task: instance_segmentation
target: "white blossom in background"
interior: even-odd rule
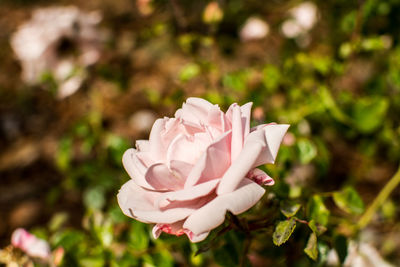
[[[251,17],[247,19],[239,33],[240,37],[240,39],[244,42],[254,40],[259,40],[265,38],[268,34],[270,30],[268,23],[261,19],[256,17]]]
[[[62,98],[70,95],[79,89],[85,77],[85,67],[93,64],[97,62],[100,56],[102,35],[98,28],[101,18],[100,13],[95,11],[86,13],[73,6],[59,7],[40,8],[34,11],[31,19],[19,27],[16,33],[14,33],[11,39],[11,45],[17,57],[21,61],[22,69],[22,79],[27,83],[32,85],[40,83],[42,78],[45,73],[51,74],[58,85],[58,97]]]
[[[285,37],[290,38],[296,38],[296,40],[300,46],[307,46],[310,41],[309,31],[314,27],[318,20],[319,13],[316,5],[312,2],[304,2],[289,10],[289,18],[282,23],[281,30]]]
[[[366,242],[357,243],[352,240],[349,244],[347,253],[348,253],[343,264],[344,267],[393,267],[395,266],[385,261],[374,246]],[[327,265],[330,266],[339,266],[339,258],[336,251],[332,249],[328,254]]]

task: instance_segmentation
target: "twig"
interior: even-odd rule
[[[363,228],[369,224],[373,216],[376,212],[387,199],[395,188],[400,184],[400,165],[398,169],[398,170],[390,180],[384,187],[380,192],[378,195],[359,220],[357,224],[358,229],[362,229]]]

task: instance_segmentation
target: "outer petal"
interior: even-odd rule
[[[230,165],[230,153],[231,131],[228,131],[208,147],[197,162],[189,174],[185,184],[185,189],[193,186],[200,183],[208,181],[213,179],[222,177],[222,176]]]
[[[256,168],[252,170],[247,174],[247,177],[255,182],[260,185],[269,186],[275,185],[274,184],[274,180],[268,175],[263,171],[260,169]]]
[[[131,180],[122,186],[117,196],[119,205],[125,215],[146,223],[172,223],[184,219],[194,212],[199,207],[195,205],[188,205],[184,208],[176,208],[165,210],[161,210],[155,207],[156,200],[159,199],[162,193],[153,191],[148,191],[137,185]]]
[[[145,174],[147,170],[147,168],[136,156],[137,152],[136,150],[131,148],[126,151],[123,155],[122,160],[123,165],[125,169],[129,175],[135,182],[137,184],[143,187],[150,189],[154,189],[154,187],[147,182],[145,178]]]
[[[138,151],[145,152],[150,151],[150,144],[148,140],[136,140],[136,147]]]
[[[187,229],[183,229],[183,221],[179,221],[172,224],[160,224],[162,223],[156,224],[153,228],[152,233],[154,238],[157,239],[160,235],[163,231],[164,232],[178,236],[185,234],[187,235],[191,242],[199,242],[203,240],[208,236],[209,232],[203,233],[199,235],[194,234],[194,233]]]
[[[247,210],[257,203],[264,193],[265,191],[262,187],[248,179],[243,179],[239,185],[238,189],[232,192],[217,197],[196,211],[187,218],[183,226],[184,228],[189,230],[198,235],[208,232],[223,223],[226,211],[230,211],[234,214],[239,214]]]
[[[248,172],[257,166],[268,163],[274,163],[281,141],[289,126],[284,124],[278,125],[267,125],[263,128],[250,133],[246,139],[245,143],[241,152],[237,158],[223,176],[217,191],[218,195],[229,193],[235,190],[235,189]]]
[[[287,131],[290,125],[286,124],[267,124],[262,130],[264,131],[265,141],[266,145],[263,150],[259,157],[255,163],[254,167],[269,163],[274,163],[281,143],[285,134]]]

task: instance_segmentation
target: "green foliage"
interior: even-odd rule
[[[378,98],[363,98],[356,102],[354,108],[353,113],[354,121],[356,126],[361,132],[366,133],[370,133],[377,129],[381,126],[387,111],[388,107],[388,102],[386,99]]]
[[[355,189],[349,186],[345,187],[342,191],[334,192],[333,197],[335,204],[343,210],[349,213],[355,214],[359,214],[363,213],[364,209],[364,205],[362,200]]]
[[[317,240],[317,236],[315,232],[311,233],[306,246],[304,250],[304,251],[309,257],[315,261],[317,260],[318,256]]]
[[[315,221],[315,223],[322,224],[320,225],[325,226],[328,225],[330,212],[326,207],[321,196],[315,195],[308,201],[307,211],[309,218]]]
[[[1,153],[0,167],[4,169],[4,181],[17,184],[15,203],[38,196],[43,197],[43,216],[32,224],[39,236],[49,241],[52,248],[64,247],[65,255],[61,266],[204,266],[215,265],[226,266],[251,265],[246,259],[269,266],[325,266],[330,250],[335,249],[342,264],[347,257],[349,240],[357,240],[364,230],[357,228],[357,222],[365,210],[363,199],[368,200],[377,195],[400,160],[400,88],[399,1],[312,1],[318,8],[318,20],[311,30],[293,38],[285,38],[282,28],[290,13],[289,9],[301,2],[217,1],[221,12],[218,23],[203,23],[205,5],[216,1],[151,1],[152,14],[142,14],[140,7],[124,1],[105,0],[93,5],[104,14],[103,27],[111,38],[104,45],[99,62],[87,68],[75,68],[70,75],[84,74],[86,80],[76,94],[64,99],[53,99],[60,85],[51,69],[41,74],[37,85],[24,84],[16,75],[20,72],[7,40],[0,45],[5,65],[0,87],[0,121],[1,151],[11,151],[17,160],[4,161]],[[148,139],[148,133],[138,132],[129,122],[132,114],[143,109],[150,109],[161,116],[171,116],[186,98],[191,96],[202,97],[226,110],[230,104],[252,102],[257,108],[250,125],[273,122],[290,124],[289,134],[284,139],[275,162],[262,167],[276,182],[254,207],[231,222],[229,218],[204,241],[199,244],[191,244],[185,236],[176,237],[164,233],[155,241],[151,234],[151,226],[123,215],[115,197],[121,185],[129,179],[121,163],[122,154],[139,139]],[[370,226],[375,232],[394,233],[379,239],[382,256],[399,261],[397,240],[399,225],[398,200],[396,194],[377,208],[379,212]],[[247,42],[240,39],[240,31],[248,18],[255,15],[269,23],[269,35],[263,39]],[[17,25],[12,19],[14,5],[18,5],[18,13],[30,14],[33,6],[18,0],[19,4],[6,0],[3,9],[11,14],[9,22],[3,24],[5,36],[11,36]],[[24,143],[28,140],[36,143],[34,150]],[[130,42],[130,48],[124,50],[126,39]],[[49,190],[40,192],[43,183]],[[20,144],[27,151],[15,148]],[[24,184],[25,179],[32,188]]]
[[[284,221],[281,221],[276,225],[275,230],[273,234],[273,241],[275,245],[279,246],[286,242],[289,239],[293,232],[296,227],[296,221],[293,217]]]
[[[301,207],[301,205],[297,203],[295,203],[285,202],[281,207],[281,211],[287,218],[295,216],[297,212],[298,212]]]

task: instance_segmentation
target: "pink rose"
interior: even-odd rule
[[[30,233],[24,229],[18,227],[13,233],[11,238],[11,242],[13,246],[22,250],[28,255],[32,257],[36,257],[47,260],[51,256],[51,251],[48,243],[44,240],[38,238]]]
[[[174,118],[157,119],[152,128],[149,140],[137,140],[135,149],[128,149],[123,156],[123,165],[132,179],[123,185],[118,194],[118,202],[125,215],[146,223],[154,223],[153,234],[156,239],[163,232],[176,235],[186,234],[193,243],[204,240],[211,230],[223,223],[227,211],[237,214],[244,212],[257,203],[266,190],[260,185],[271,185],[275,182],[265,172],[255,167],[268,163],[274,163],[281,141],[289,126],[285,124],[264,124],[250,129],[251,102],[239,107],[236,103],[231,105],[226,113],[222,112],[219,107],[199,98],[189,98],[175,114]]]

